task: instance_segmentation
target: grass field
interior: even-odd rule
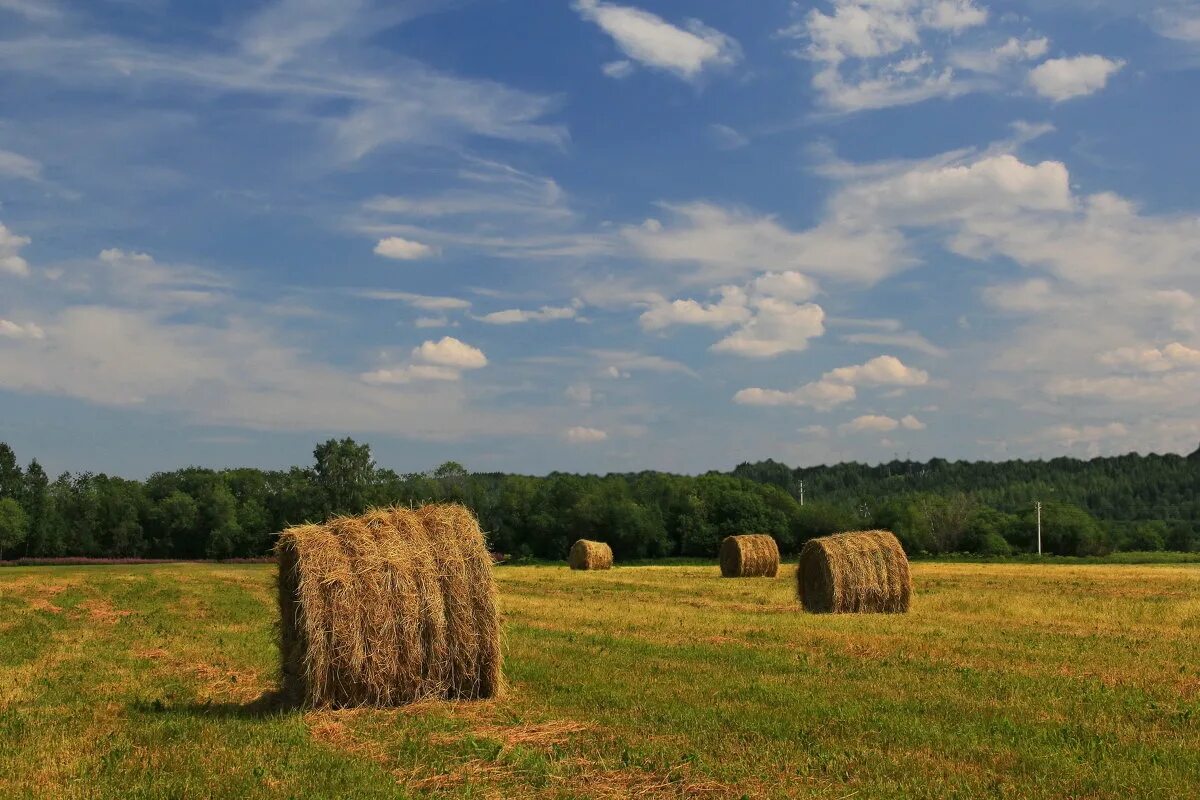
[[[797,611],[790,567],[777,579],[722,580],[713,567],[643,567],[575,574],[562,567],[500,567],[509,691],[503,700],[472,704],[430,704],[394,711],[297,712],[268,709],[258,698],[274,686],[273,569],[266,565],[174,565],[0,569],[0,797],[74,798],[447,797],[1194,798],[1200,793],[1200,566],[1021,565],[917,563],[913,612],[906,616],[811,616]]]

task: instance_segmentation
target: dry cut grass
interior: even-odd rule
[[[477,702],[428,700],[398,709],[279,711],[262,700],[276,686],[273,569],[262,564],[0,569],[0,780],[0,797],[61,798],[191,797],[782,798],[1194,798],[1200,771],[1200,567],[919,564],[912,564],[913,604],[905,615],[811,615],[798,610],[792,565],[776,579],[724,581],[711,566],[622,568],[586,575],[560,567],[497,568],[510,690],[503,698]]]

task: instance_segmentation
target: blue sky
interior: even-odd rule
[[[605,2],[598,0],[204,3],[133,0],[82,3],[0,0],[0,438],[55,469],[95,469],[135,476],[188,464],[280,466],[308,462],[314,440],[348,434],[373,443],[379,462],[408,472],[454,458],[477,470],[704,470],[770,456],[796,465],[899,457],[996,458],[1195,450],[1200,432],[1200,214],[1195,187],[1200,184],[1200,2],[932,0]]]

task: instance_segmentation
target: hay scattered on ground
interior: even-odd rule
[[[606,543],[580,539],[572,546],[569,556],[570,568],[574,570],[606,570],[611,568],[613,563],[613,554],[610,546]]]
[[[374,510],[358,517],[338,517],[325,524],[293,527],[282,534],[277,546],[281,624],[282,690],[286,701],[317,707],[390,706],[432,698],[473,699],[495,696],[501,689],[500,633],[493,576],[484,538],[473,513],[458,505],[431,505],[416,510],[399,507]]]
[[[728,536],[722,542],[720,550],[720,564],[722,577],[775,577],[778,572],[780,556],[777,544],[771,536],[760,534]]]
[[[809,540],[802,550],[797,571],[797,588],[799,599],[806,610],[816,613],[841,613],[864,612],[903,613],[909,610],[912,590],[909,564],[901,544],[890,531],[875,530],[840,534]]]

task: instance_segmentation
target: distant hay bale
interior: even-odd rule
[[[759,534],[727,536],[722,542],[720,550],[720,559],[722,577],[776,577],[779,568],[780,556],[777,544],[771,536]]]
[[[490,559],[478,522],[470,511],[459,505],[431,505],[415,510],[399,507],[374,510],[357,517],[338,517],[322,525],[303,525],[283,531],[277,544],[281,622],[282,694],[290,702],[317,707],[392,706],[429,698],[468,699],[492,697],[501,690],[501,660],[496,594]]]
[[[909,611],[912,589],[908,560],[897,538],[890,531],[875,530],[838,534],[809,540],[802,549],[797,570],[797,587],[799,599],[806,610],[815,613],[843,613],[864,612],[903,613]]]
[[[569,554],[569,565],[572,570],[606,570],[611,568],[613,563],[613,554],[610,546],[606,543],[580,539],[574,543]]]

